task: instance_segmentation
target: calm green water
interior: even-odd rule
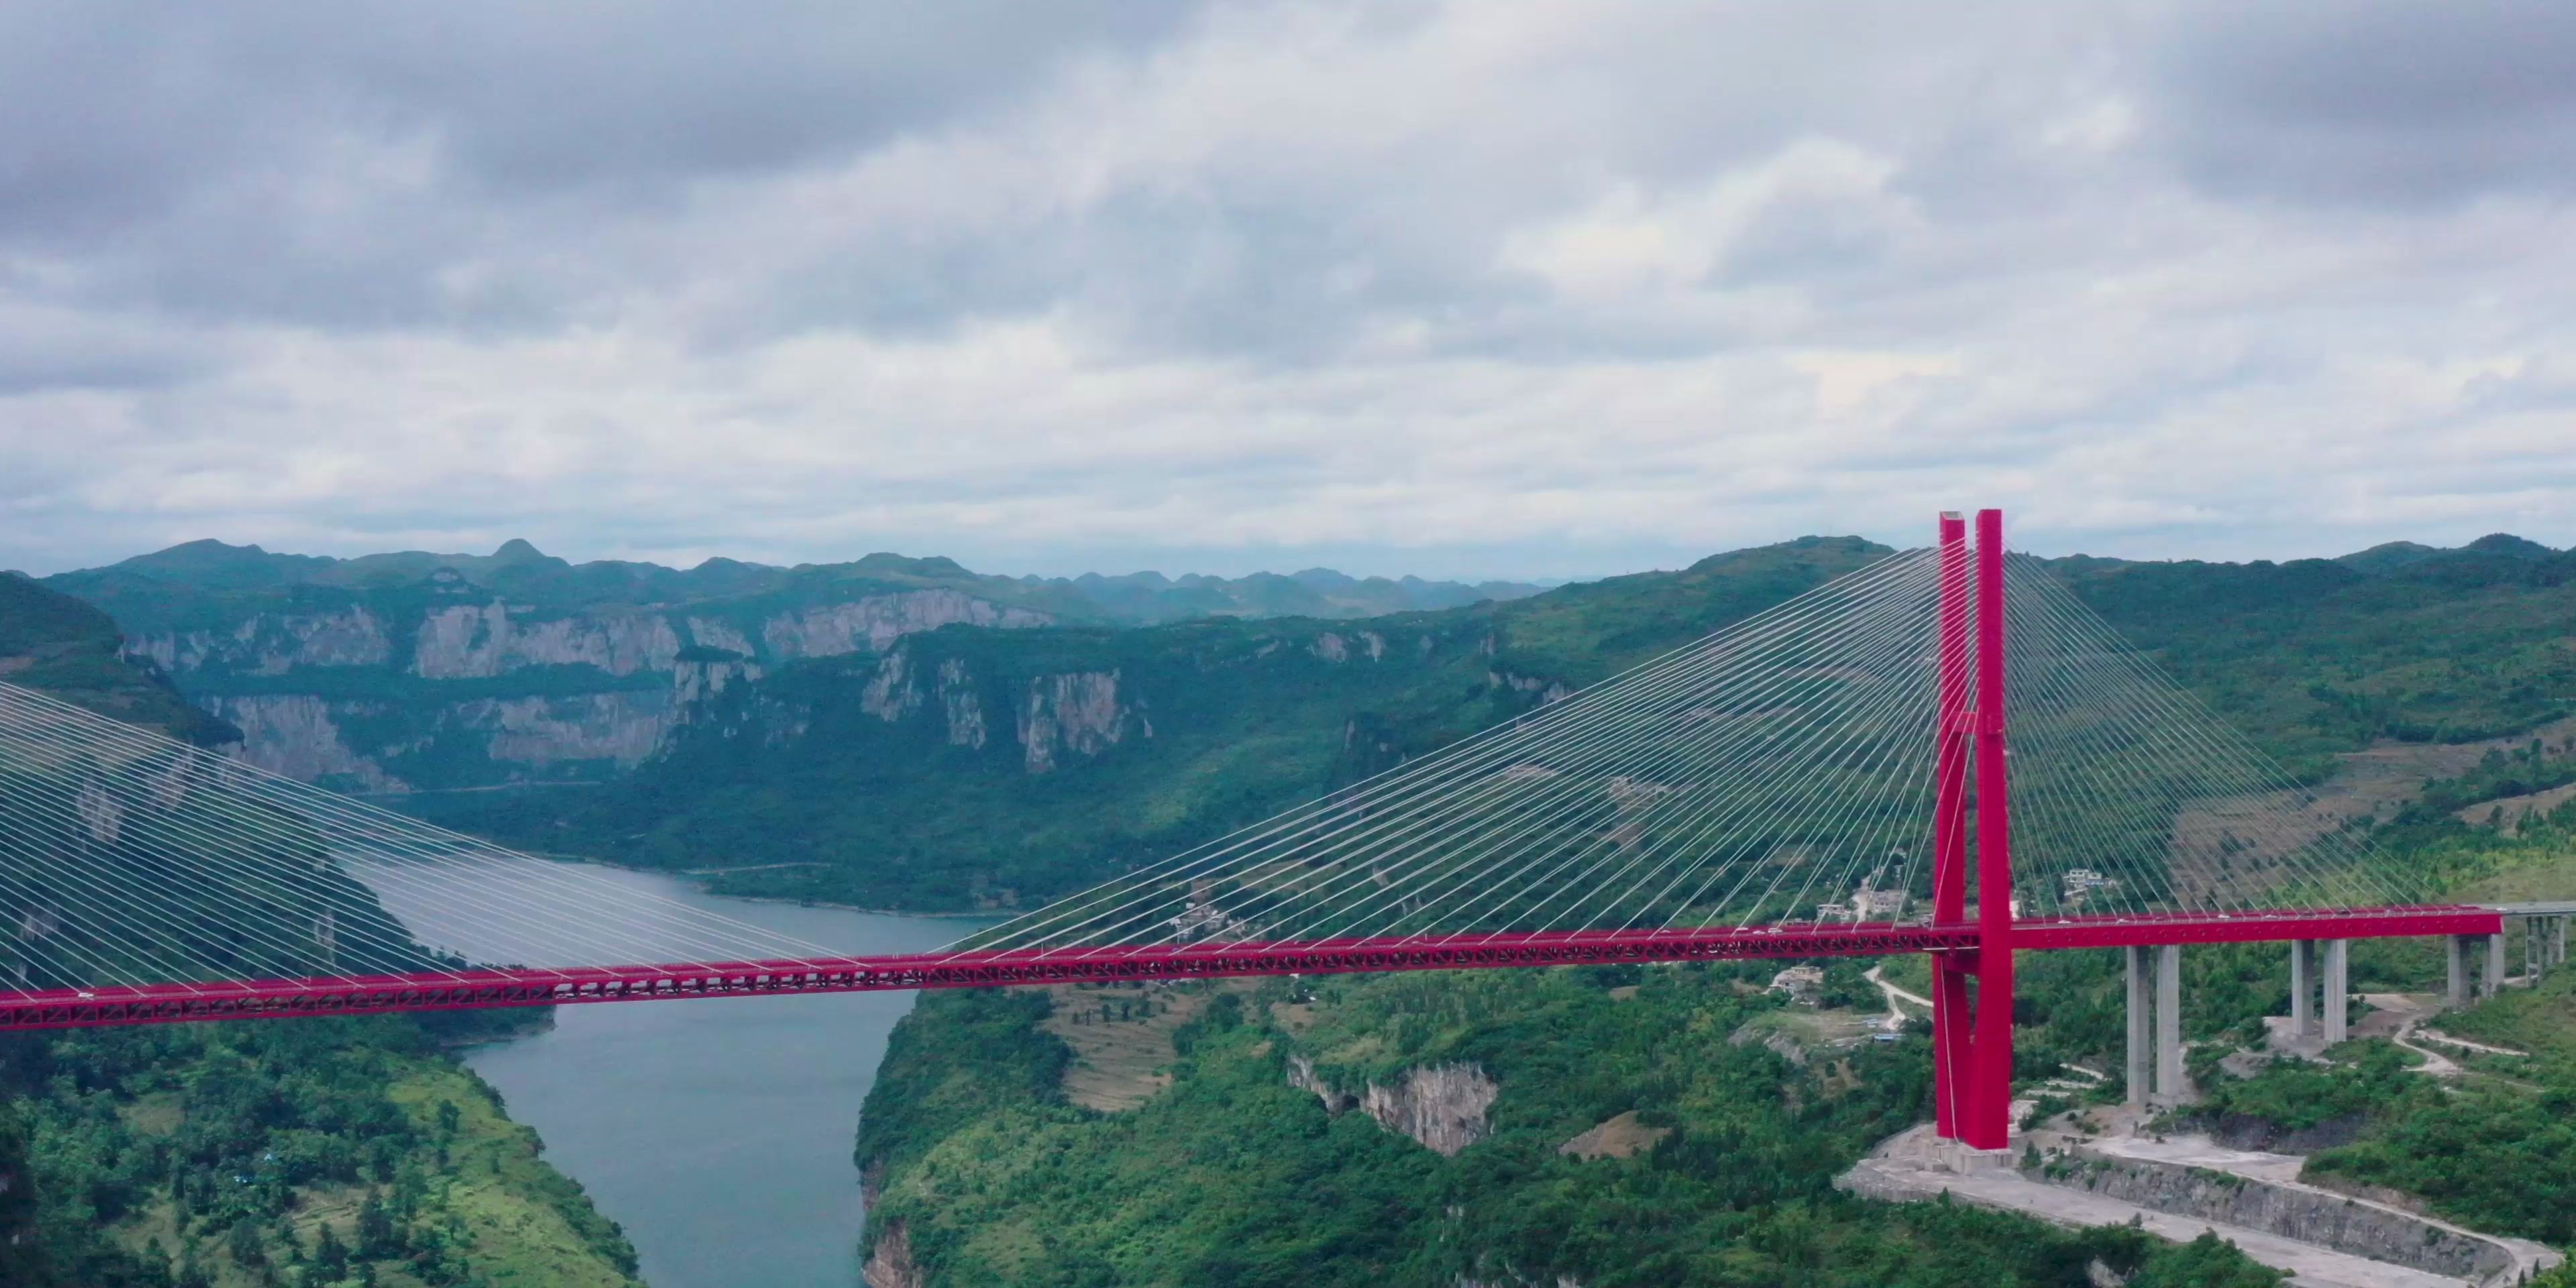
[[[912,1007],[914,994],[905,992],[778,998],[676,1001],[561,1007],[553,1031],[469,1051],[465,1060],[504,1095],[511,1116],[540,1132],[549,1161],[584,1185],[604,1213],[621,1223],[640,1254],[643,1277],[656,1288],[854,1288],[862,1283],[855,1251],[864,1215],[852,1155],[859,1111],[895,1022]],[[715,897],[659,875],[589,868],[584,875],[689,904],[846,953],[894,953],[932,949],[967,932],[973,922],[897,917]]]

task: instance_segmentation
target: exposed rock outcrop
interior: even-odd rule
[[[2364,1257],[2445,1275],[2481,1279],[2507,1267],[2511,1258],[2495,1243],[2465,1236],[2407,1214],[2304,1186],[2269,1184],[2233,1174],[2148,1160],[2081,1155],[2024,1172],[2053,1184],[2088,1191],[2160,1211],[2254,1229]]]
[[[1356,1096],[1334,1089],[1304,1056],[1292,1056],[1287,1064],[1290,1084],[1319,1096],[1328,1111],[1336,1115],[1356,1109],[1385,1127],[1400,1133],[1445,1156],[1453,1156],[1491,1133],[1488,1110],[1501,1088],[1478,1064],[1461,1062],[1410,1068],[1393,1085],[1367,1082]]]
[[[830,656],[862,651],[882,651],[904,635],[958,623],[992,627],[1021,628],[1048,625],[1054,620],[1050,615],[1025,608],[1007,607],[951,589],[927,589],[874,596],[796,611],[767,619],[762,628],[763,641],[777,660]]]
[[[652,691],[622,691],[555,698],[537,697],[467,701],[450,708],[455,722],[486,736],[487,754],[494,760],[537,766],[586,761],[611,761],[624,770],[639,764],[656,750],[672,718],[671,694]]]
[[[912,1258],[906,1223],[899,1218],[890,1218],[878,1236],[862,1268],[863,1278],[869,1288],[924,1288],[926,1280]]]
[[[1539,694],[1543,704],[1559,701],[1570,695],[1572,691],[1563,681],[1515,674],[1497,669],[1489,669],[1487,679],[1490,686],[1515,692]]]
[[[238,755],[257,767],[303,781],[344,780],[371,792],[405,791],[407,784],[387,772],[375,759],[358,754],[343,739],[337,719],[340,714],[374,714],[376,703],[333,701],[310,695],[280,694],[220,698],[210,705],[214,713],[242,731],[243,738]]]
[[[949,659],[942,662],[938,674],[937,691],[946,723],[946,741],[951,745],[980,749],[985,746],[988,734],[981,701],[973,686],[971,677],[961,659]]]
[[[413,670],[420,677],[438,679],[492,677],[531,665],[589,665],[619,678],[641,671],[670,671],[683,644],[665,616],[657,614],[577,615],[530,621],[516,619],[507,603],[497,600],[481,605],[455,605],[426,614],[416,634]]]
[[[1530,1278],[1508,1268],[1498,1271],[1485,1271],[1479,1273],[1490,1277],[1461,1275],[1454,1282],[1454,1288],[1586,1288],[1575,1276],[1563,1274],[1542,1278]]]
[[[587,764],[580,776],[633,767],[659,749],[672,729],[702,717],[708,700],[790,660],[893,649],[905,635],[957,623],[1009,628],[1047,625],[1052,617],[948,588],[898,591],[760,616],[622,608],[545,612],[498,597],[465,602],[450,592],[412,616],[387,620],[383,604],[302,613],[254,612],[232,628],[163,631],[130,639],[123,651],[181,677],[205,708],[244,727],[246,759],[275,772],[375,791],[498,784]],[[940,664],[927,687],[913,686],[898,652],[889,654],[865,703],[891,720],[933,701],[946,718],[949,743],[981,749],[992,735],[991,716],[960,661]],[[1078,685],[1031,707],[1047,743],[1037,755],[1050,766],[1068,750],[1087,754],[1143,729],[1141,717],[1102,724],[1085,704],[1090,692]],[[284,691],[274,680],[317,668],[372,669],[386,677],[356,690],[344,675],[307,692]],[[401,763],[433,742],[440,744],[435,782],[407,782]],[[497,682],[529,668],[581,668],[533,679],[519,692]],[[476,765],[469,751],[480,736],[488,766]],[[436,689],[451,683],[460,691],[451,700]],[[667,691],[643,687],[667,675]]]
[[[1046,675],[1031,680],[1018,716],[1017,735],[1029,773],[1045,773],[1057,768],[1059,753],[1092,757],[1131,735],[1151,738],[1153,726],[1136,706],[1120,701],[1118,671]]]
[[[912,650],[899,644],[884,656],[861,694],[862,710],[890,723],[901,721],[934,704],[944,721],[944,739],[949,745],[980,749],[986,745],[989,732],[982,699],[972,671],[962,658],[941,659],[926,689],[919,679]]]
[[[267,676],[281,675],[296,667],[381,666],[391,659],[391,639],[383,621],[362,606],[314,614],[255,614],[226,632],[202,630],[156,632],[127,639],[123,648],[126,655],[151,659],[165,672],[180,673],[215,667],[235,672]]]
[[[759,679],[763,673],[762,668],[738,656],[730,658],[691,658],[685,656],[675,664],[671,697],[677,723],[686,723],[691,719],[693,710],[698,704],[722,694],[730,686]]]

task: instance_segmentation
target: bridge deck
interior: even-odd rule
[[[328,977],[0,993],[0,1030],[121,1025],[244,1018],[462,1009],[664,999],[1357,972],[1896,954],[1977,949],[1977,927],[1866,923],[1678,930],[1553,932],[1482,936],[1371,938],[1128,948],[1016,950],[890,956],[565,968],[500,968],[347,978]],[[2022,921],[2013,927],[2016,950],[2500,933],[2502,917],[2494,909],[2447,905],[2344,911],[2317,910]]]

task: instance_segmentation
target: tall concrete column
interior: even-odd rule
[[[2148,948],[2130,945],[2124,951],[2126,970],[2126,1103],[2132,1107],[2143,1107],[2148,1103],[2152,1060],[2152,1001],[2149,981]]]
[[[2486,971],[2480,982],[2480,998],[2493,998],[2499,994],[2506,971],[2505,962],[2505,935],[2498,933],[2486,937]]]
[[[2349,941],[2344,939],[2324,941],[2325,953],[2323,1007],[2323,1041],[2330,1046],[2348,1039],[2349,998],[2348,961]]]
[[[2311,1034],[2313,1020],[2312,999],[2316,990],[2314,975],[2315,959],[2313,941],[2295,940],[2290,942],[2291,1018],[2291,1037],[2302,1040]]]
[[[2185,1095],[2184,1055],[2180,1022],[2180,949],[2178,945],[2157,946],[2155,1037],[2155,1096],[2157,1103],[2169,1105],[2181,1103]]]
[[[2554,963],[2562,965],[2568,961],[2568,916],[2561,915],[2552,919],[2554,927],[2553,941],[2554,939],[2553,957]]]
[[[2446,938],[2446,955],[2448,967],[2447,1002],[2454,1007],[2465,1006],[2469,1000],[2468,936],[2452,935]]]
[[[2525,978],[2536,984],[2541,977],[2544,960],[2543,950],[2545,918],[2523,918],[2525,957]]]

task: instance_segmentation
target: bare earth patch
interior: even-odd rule
[[[1632,1157],[1651,1148],[1669,1133],[1670,1129],[1643,1125],[1634,1110],[1618,1115],[1564,1142],[1559,1148],[1558,1153],[1589,1159]]]
[[[1051,986],[1046,989],[1054,1001],[1054,1012],[1042,1027],[1065,1040],[1076,1055],[1061,1084],[1069,1100],[1104,1112],[1122,1112],[1139,1107],[1172,1082],[1168,1067],[1176,1057],[1172,1032],[1196,1017],[1220,991],[1249,991],[1249,983],[1233,981],[1214,986],[1153,984],[1144,988]]]
[[[2457,811],[2457,818],[2473,826],[2482,825],[2492,818],[2498,819],[2500,833],[2507,837],[2518,836],[2520,824],[2526,814],[2546,815],[2570,799],[2576,799],[2576,783],[2535,793],[2501,799],[2469,806]]]
[[[1317,1009],[1314,1002],[1296,1003],[1279,1002],[1271,1004],[1270,1011],[1273,1022],[1280,1028],[1293,1035],[1301,1035],[1314,1025]]]
[[[2177,852],[2232,851],[2240,882],[2267,872],[2279,878],[2285,858],[2354,820],[2372,816],[2385,818],[2420,796],[2428,781],[2457,777],[2475,769],[2490,749],[2515,753],[2537,737],[2554,746],[2576,733],[2576,718],[2517,735],[2460,744],[2382,743],[2365,750],[2340,755],[2341,769],[2312,792],[2292,789],[2198,802],[2180,811],[2173,824]],[[2496,802],[2471,807],[2480,822]],[[2173,879],[2194,885],[2178,868]]]

